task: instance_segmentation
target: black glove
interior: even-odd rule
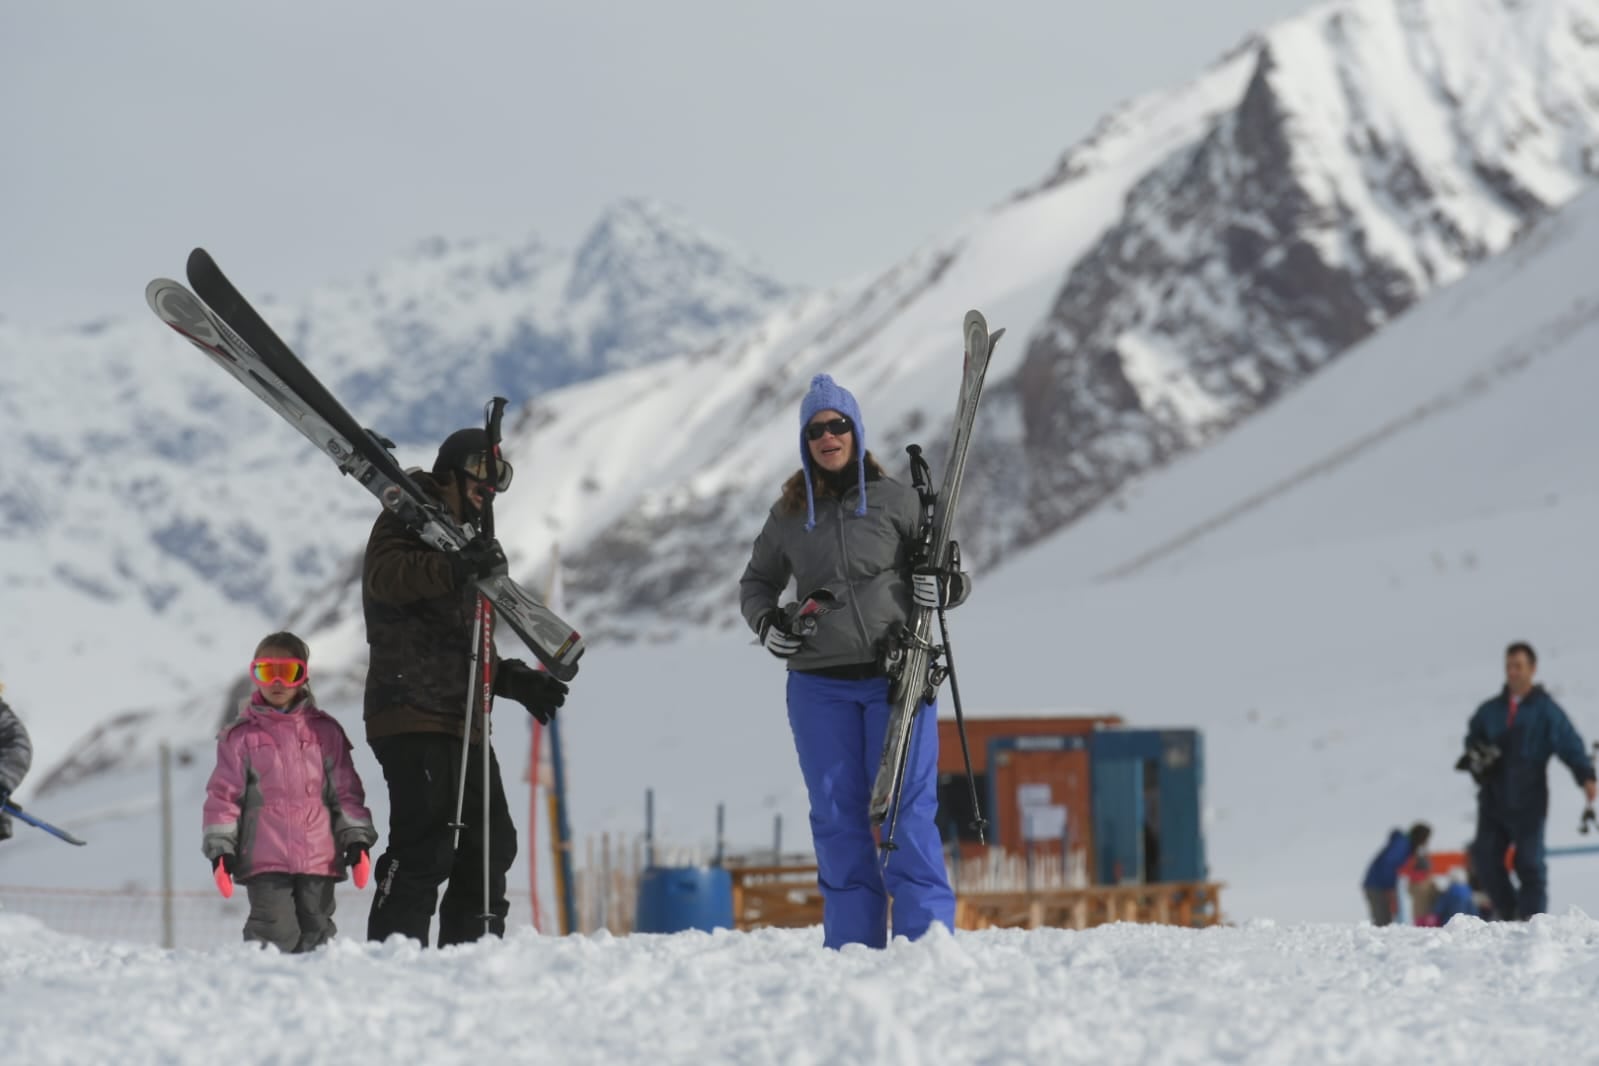
[[[483,541],[474,538],[458,551],[445,552],[457,587],[507,571],[508,565],[505,555],[497,540]]]
[[[804,638],[792,632],[788,627],[787,616],[781,608],[774,607],[766,612],[759,621],[757,631],[758,638],[763,647],[776,657],[786,659],[796,654],[804,643]]]
[[[546,672],[534,669],[519,659],[500,660],[494,683],[494,693],[520,703],[542,724],[548,724],[554,717],[558,708],[563,705],[568,686]]]
[[[211,861],[214,873],[219,865],[231,879],[234,874],[237,862],[235,854],[231,852],[223,852]]]
[[[343,854],[345,867],[354,870],[367,850],[365,846],[359,843],[353,843],[345,847]]]
[[[946,609],[952,609],[964,603],[970,594],[971,578],[967,572],[926,566],[917,568],[912,572],[911,579],[913,600],[917,606],[936,610],[941,604]]]
[[[0,806],[4,806],[10,803],[10,790],[4,786],[0,784]]]

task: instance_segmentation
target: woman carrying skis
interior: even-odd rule
[[[334,936],[334,884],[355,868],[358,885],[364,884],[368,850],[377,838],[351,754],[351,744],[337,720],[316,707],[307,680],[308,645],[292,633],[277,632],[259,642],[250,668],[255,691],[218,737],[217,763],[206,787],[203,852],[212,863],[221,890],[230,895],[233,878],[246,885],[251,910],[243,930],[244,940],[274,945],[288,953],[311,951]]]
[[[910,548],[922,521],[917,491],[887,475],[867,449],[862,415],[853,395],[824,374],[815,376],[800,408],[800,469],[787,480],[756,541],[741,583],[741,611],[765,648],[788,663],[787,702],[789,720],[810,804],[810,821],[824,905],[824,945],[833,949],[853,942],[881,948],[887,943],[888,896],[893,898],[893,933],[918,939],[935,921],[953,929],[954,903],[935,820],[938,740],[934,704],[923,705],[915,728],[900,799],[896,847],[882,862],[869,818],[870,795],[891,707],[890,682],[882,663],[882,640],[919,605],[935,607],[942,591],[948,608],[965,601],[970,583],[966,574],[908,573]],[[804,598],[825,590],[840,600],[839,609],[800,616],[794,603],[781,608],[777,602],[792,578]]]

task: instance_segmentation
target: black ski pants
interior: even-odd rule
[[[1545,850],[1545,815],[1539,811],[1506,811],[1479,801],[1476,835],[1470,849],[1473,870],[1493,904],[1495,918],[1502,920],[1518,919],[1524,921],[1547,910],[1547,872]],[[1513,844],[1515,848],[1514,869],[1519,884],[1513,884],[1505,866],[1505,854]]]
[[[508,911],[507,874],[517,851],[516,831],[510,816],[497,760],[491,752],[485,776],[481,743],[471,745],[465,776],[465,799],[458,845],[451,824],[455,814],[461,762],[461,739],[443,734],[418,733],[373,739],[370,743],[383,771],[391,806],[387,847],[373,868],[376,891],[369,914],[368,939],[382,940],[397,932],[427,945],[435,906],[439,916],[438,946],[474,941],[487,932],[502,936]],[[489,795],[488,847],[489,851],[488,892],[490,919],[485,923],[482,800],[485,787]],[[440,903],[439,886],[449,882]]]

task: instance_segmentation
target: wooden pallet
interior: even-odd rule
[[[1221,884],[1216,882],[1170,882],[1151,884],[1097,885],[1078,888],[1028,891],[965,893],[957,898],[956,924],[959,929],[1006,928],[1057,928],[1084,929],[1113,922],[1165,924],[1196,928],[1220,924],[1222,919],[1219,899]]]
[[[1195,928],[1221,924],[1220,882],[1174,882],[1156,884],[1098,885],[1075,888],[1051,888],[1032,891],[989,891],[961,893],[957,898],[956,925],[960,929],[1052,927],[1082,929],[1117,921],[1166,924]],[[823,915],[816,865],[730,866],[735,927],[743,931],[759,928],[800,928],[820,924]]]

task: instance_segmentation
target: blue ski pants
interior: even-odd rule
[[[920,708],[912,734],[893,851],[880,854],[869,816],[870,795],[881,754],[891,704],[888,679],[838,680],[791,670],[787,688],[788,715],[809,800],[811,828],[824,906],[824,945],[831,949],[854,943],[886,947],[889,899],[892,898],[893,933],[916,940],[936,921],[953,930],[955,900],[948,879],[936,823],[938,743],[935,702]]]

